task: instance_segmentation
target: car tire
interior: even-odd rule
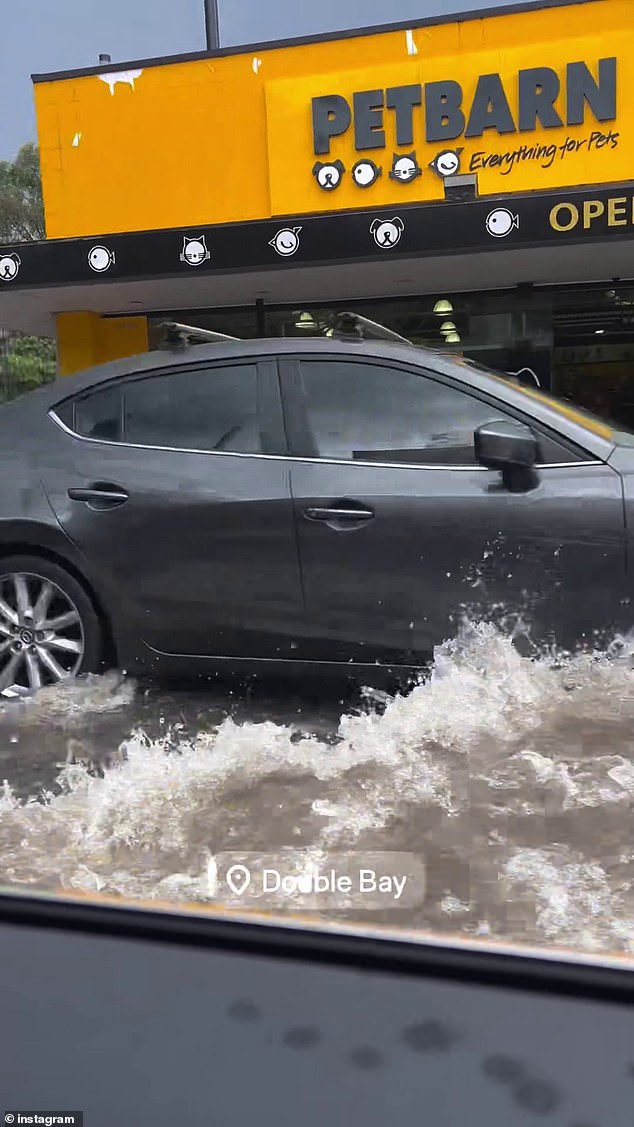
[[[0,692],[7,691],[6,676],[7,665],[16,652],[24,654],[18,668],[21,675],[16,683],[26,682],[23,687],[27,692],[39,687],[33,680],[39,677],[31,672],[34,664],[39,666],[42,685],[51,684],[61,679],[54,671],[55,667],[62,669],[68,678],[98,671],[102,665],[105,639],[101,621],[88,592],[74,576],[55,562],[35,555],[17,555],[0,558]],[[20,613],[18,589],[25,591],[25,580],[28,599],[21,604],[36,612],[39,594],[52,591],[45,612],[39,611],[37,622],[30,613]],[[43,626],[54,622],[62,624],[54,629],[37,629],[40,620]],[[18,649],[9,644],[12,636]],[[13,635],[6,635],[10,626]],[[29,617],[34,630],[29,629]],[[32,644],[27,638],[33,634]],[[17,617],[17,624],[11,621]]]

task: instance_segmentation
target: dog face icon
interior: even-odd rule
[[[463,148],[441,150],[430,163],[429,166],[439,177],[443,179],[450,176],[457,175],[460,171],[461,156]]]
[[[345,167],[340,160],[328,163],[316,162],[312,170],[318,185],[323,191],[332,191],[338,187],[345,171]]]
[[[355,163],[352,169],[352,177],[354,182],[358,187],[365,188],[370,186],[375,183],[382,173],[382,169],[369,159],[361,159]]]
[[[391,220],[376,219],[371,223],[370,231],[377,245],[383,249],[387,249],[392,248],[397,245],[400,240],[404,227],[404,222],[397,217]]]
[[[17,277],[21,264],[21,259],[16,253],[0,255],[0,281],[5,282],[13,281]]]
[[[199,265],[210,258],[210,253],[206,246],[205,235],[195,238],[183,237],[183,248],[180,256],[180,260],[192,266]]]
[[[392,167],[389,176],[393,180],[404,183],[410,182],[422,174],[422,171],[418,164],[415,152],[413,150],[411,153],[402,155],[394,154]]]

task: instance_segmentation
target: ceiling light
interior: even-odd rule
[[[316,324],[311,313],[304,311],[296,315],[295,328],[302,330],[313,330],[316,328]]]
[[[436,302],[433,311],[436,314],[445,315],[453,312],[453,307],[451,303],[448,299],[441,299]]]
[[[444,333],[456,331],[456,326],[452,321],[447,321],[440,325],[440,331]]]
[[[460,343],[461,338],[458,332],[454,331],[446,334],[445,339],[447,343]]]
[[[595,330],[595,332],[596,335],[601,335],[605,333],[605,330],[603,329],[599,329]]]

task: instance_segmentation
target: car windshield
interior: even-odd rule
[[[511,2],[508,16],[444,16],[442,0],[407,1],[415,22],[318,34],[319,19],[347,19],[344,5],[220,0],[20,3],[5,2],[0,172],[0,890],[201,913],[373,931],[634,956],[634,512],[634,285],[612,280],[628,265],[634,229],[630,152],[634,139],[626,50],[634,56],[634,0]],[[217,7],[232,47],[200,43]],[[356,19],[392,18],[392,5],[356,3]],[[257,25],[263,38],[238,42]],[[502,0],[459,0],[463,8]]]
[[[0,152],[0,1092],[0,1127],[382,1127],[634,1127],[634,75],[634,0],[2,0]]]

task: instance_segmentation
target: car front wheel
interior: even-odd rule
[[[0,560],[0,695],[7,697],[22,695],[99,668],[102,650],[102,631],[99,618],[87,593],[75,578],[54,562],[36,557],[16,556]]]

